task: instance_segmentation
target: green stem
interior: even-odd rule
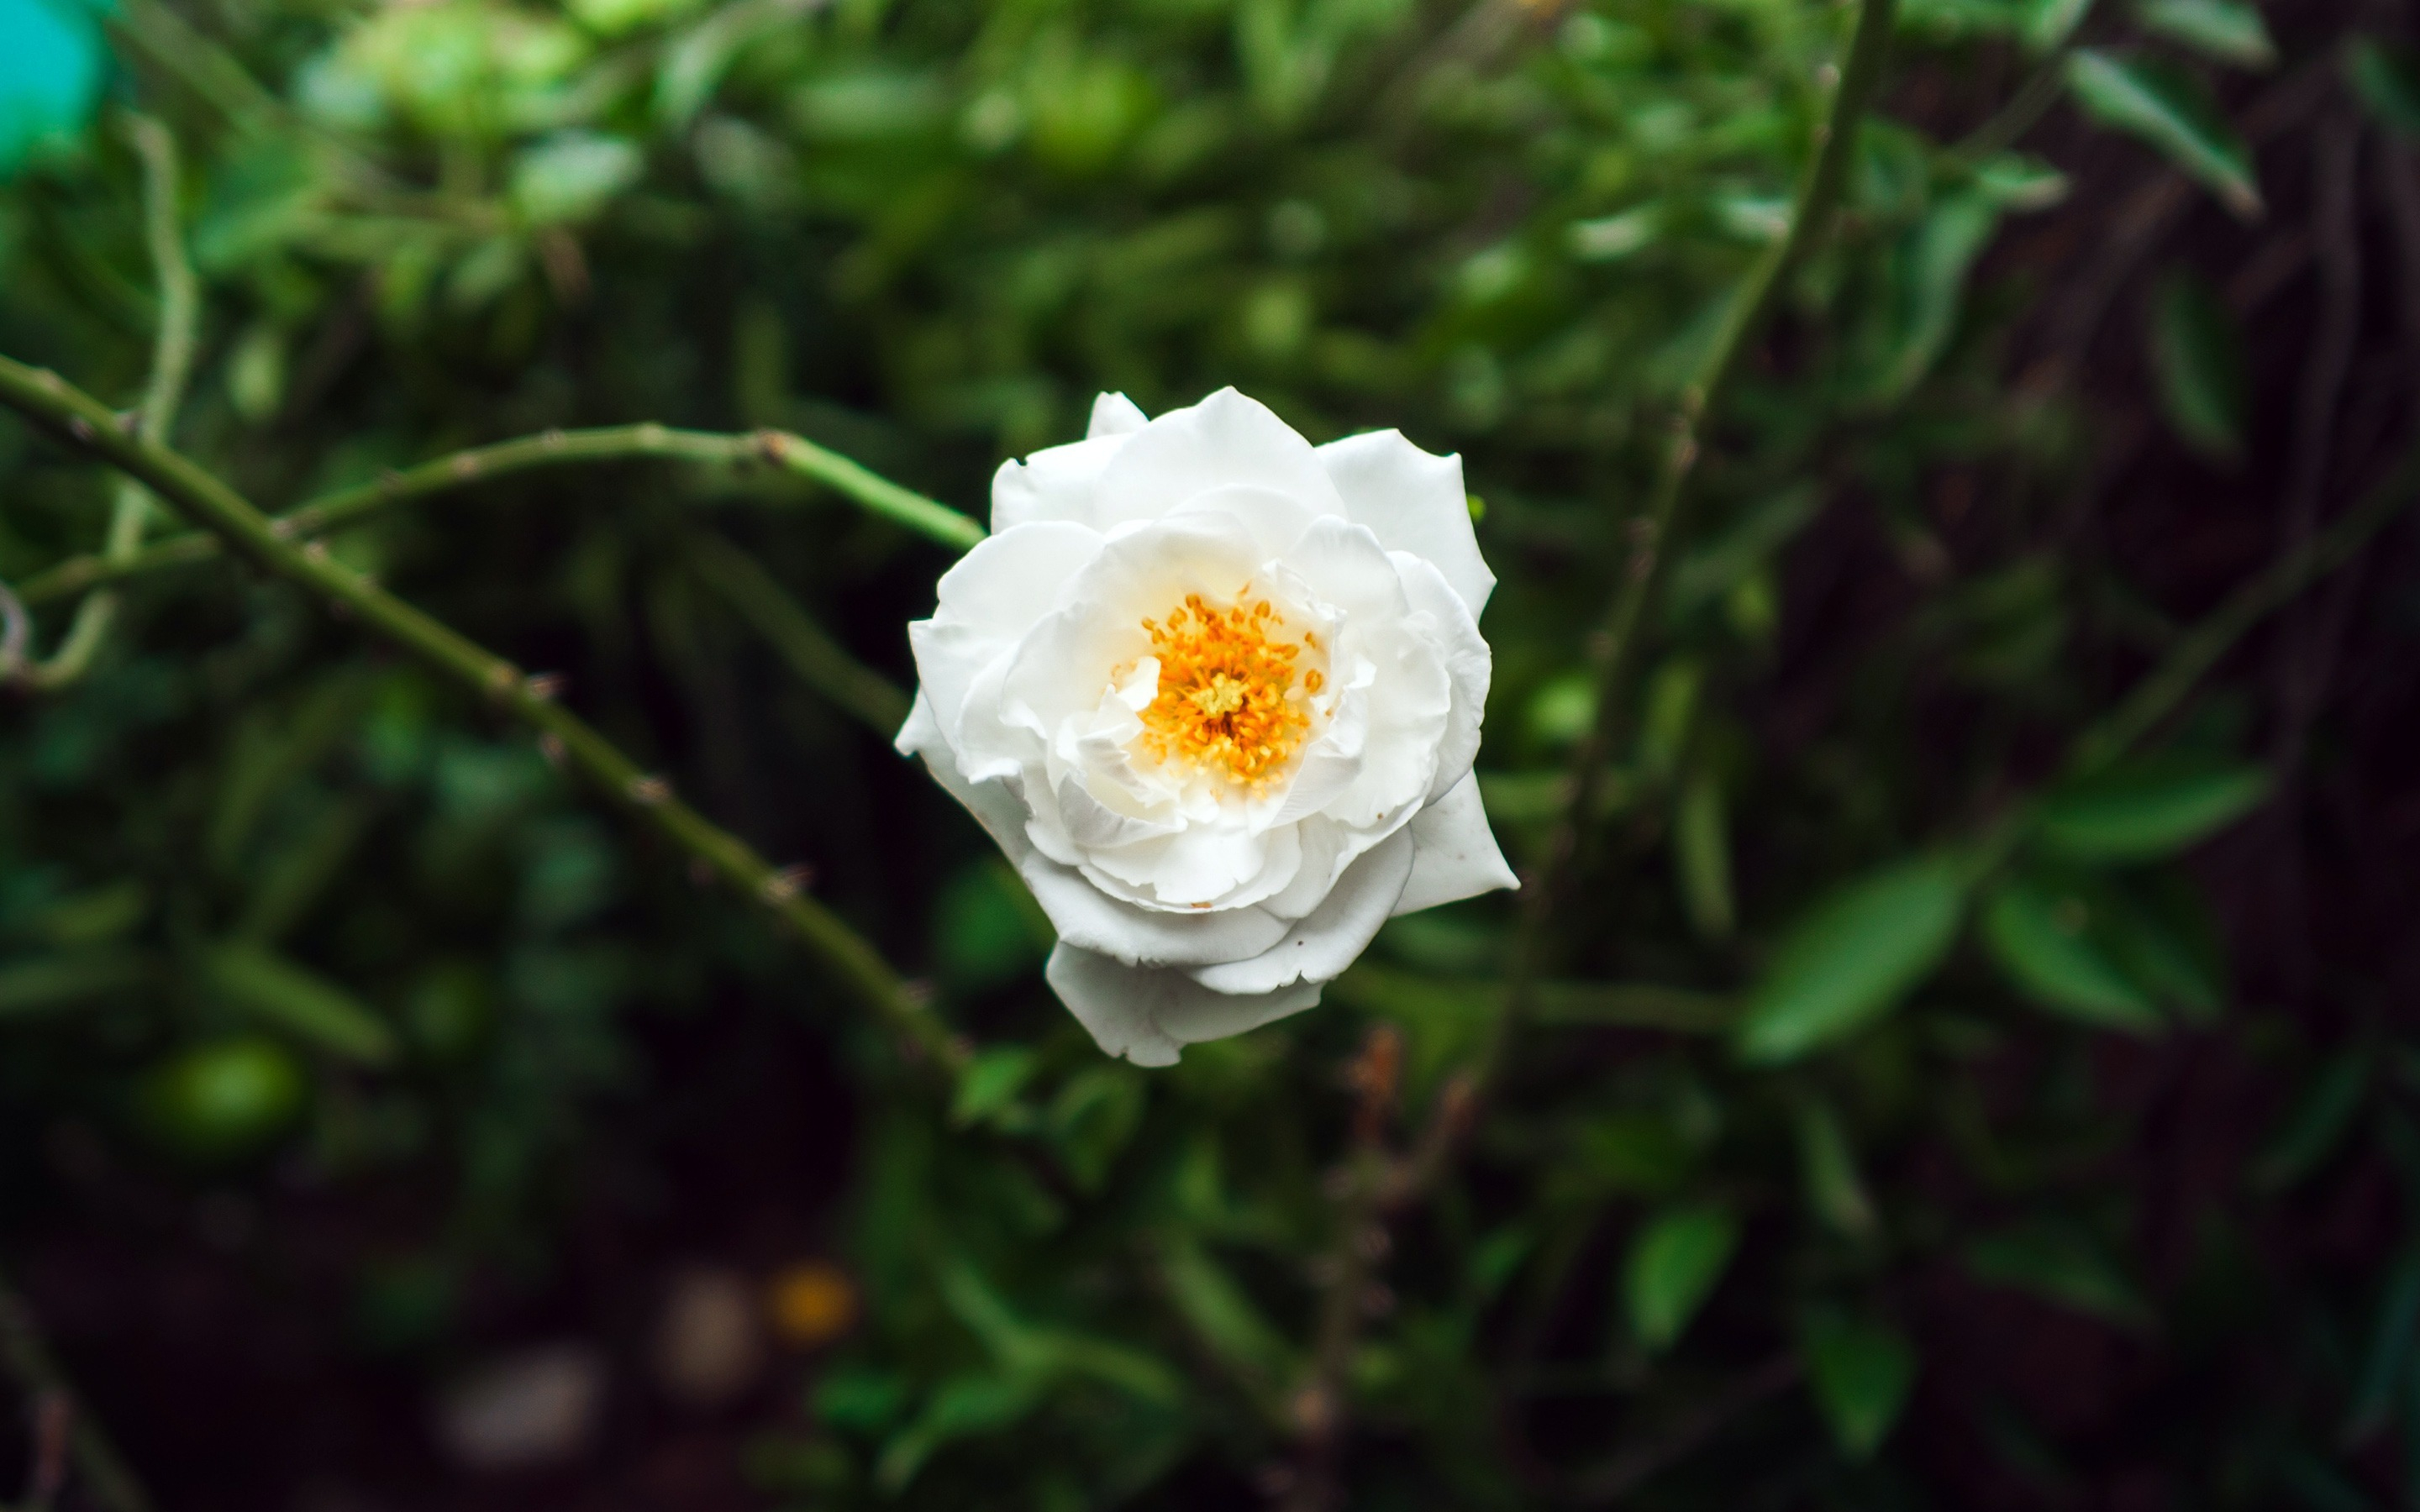
[[[888,1022],[916,1050],[954,1071],[966,1053],[868,942],[738,839],[712,825],[583,721],[552,702],[552,688],[347,567],[319,546],[301,544],[212,474],[179,454],[122,430],[105,405],[54,374],[0,357],[0,400],[55,436],[135,477],[188,519],[268,573],[287,579],[349,612],[390,640],[537,731],[548,752],[575,764],[608,795],[747,897],[768,905],[795,929],[838,980]]]
[[[883,676],[852,657],[752,558],[721,536],[700,533],[688,544],[691,569],[775,649],[800,678],[886,741],[894,736],[908,714],[910,697]]]
[[[185,252],[178,217],[178,163],[175,139],[164,126],[151,117],[132,114],[127,120],[128,135],[142,162],[146,238],[160,286],[160,316],[147,392],[137,412],[138,432],[147,440],[164,444],[173,429],[190,375],[199,312],[198,284]],[[24,668],[20,679],[36,689],[57,690],[83,677],[104,640],[120,607],[116,594],[107,591],[91,594],[82,603],[57,652],[48,660]],[[147,491],[131,478],[118,481],[102,561],[121,566],[138,556],[152,504]]]
[[[683,430],[651,423],[570,431],[557,430],[471,449],[318,497],[276,518],[274,525],[288,539],[307,539],[354,525],[388,509],[434,494],[537,468],[644,458],[663,458],[724,465],[753,461],[771,463],[831,487],[863,507],[940,545],[962,552],[986,536],[982,525],[941,503],[895,485],[845,457],[791,434],[773,431],[734,434]],[[215,558],[223,548],[215,536],[198,532],[160,541],[121,563],[92,556],[63,561],[19,586],[20,597],[33,608],[98,583]]]
[[[1861,119],[1879,81],[1894,19],[1895,0],[1861,0],[1846,62],[1815,140],[1818,149],[1798,185],[1788,234],[1761,256],[1732,298],[1720,328],[1687,386],[1647,505],[1629,521],[1630,555],[1592,643],[1594,722],[1572,753],[1564,803],[1535,873],[1527,881],[1505,1013],[1499,1023],[1498,1042],[1528,1007],[1544,963],[1546,931],[1556,900],[1576,856],[1584,817],[1591,813],[1620,724],[1622,697],[1637,656],[1639,633],[1668,576],[1673,538],[1690,500],[1689,487],[1710,420],[1786,276],[1823,233],[1843,183]]]

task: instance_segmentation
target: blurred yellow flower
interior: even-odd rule
[[[774,1331],[785,1344],[803,1350],[829,1344],[851,1328],[859,1312],[857,1288],[843,1270],[826,1260],[798,1262],[783,1269],[771,1283],[769,1300]]]

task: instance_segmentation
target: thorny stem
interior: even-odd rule
[[[1637,656],[1638,634],[1668,577],[1673,537],[1683,517],[1708,423],[1786,275],[1822,236],[1840,190],[1865,109],[1877,85],[1893,22],[1896,0],[1860,0],[1854,33],[1824,121],[1817,131],[1818,152],[1800,181],[1788,234],[1761,257],[1733,297],[1724,322],[1687,387],[1648,503],[1629,523],[1630,553],[1600,627],[1592,639],[1594,721],[1573,753],[1564,786],[1565,797],[1535,871],[1526,881],[1506,1006],[1481,1066],[1489,1073],[1501,1058],[1505,1041],[1528,1011],[1544,963],[1546,931],[1557,898],[1578,854],[1583,818],[1591,812],[1621,718],[1622,695]]]
[[[1475,1070],[1457,1078],[1441,1093],[1418,1155],[1398,1163],[1358,1142],[1338,1208],[1341,1242],[1325,1276],[1311,1379],[1295,1399],[1302,1461],[1284,1503],[1289,1512],[1319,1512],[1336,1503],[1334,1458],[1343,1427],[1343,1388],[1372,1288],[1370,1268],[1389,1244],[1386,1217],[1424,1192],[1449,1164],[1472,1119],[1477,1098],[1501,1067],[1510,1037],[1536,995],[1553,903],[1577,853],[1583,817],[1591,813],[1619,723],[1618,706],[1636,655],[1637,637],[1663,586],[1706,428],[1749,341],[1761,327],[1784,278],[1823,234],[1840,191],[1863,115],[1879,80],[1895,12],[1895,0],[1859,0],[1855,27],[1808,165],[1796,191],[1789,232],[1758,259],[1732,298],[1721,325],[1687,386],[1647,505],[1628,522],[1630,556],[1591,644],[1595,722],[1573,753],[1560,809],[1540,864],[1525,881],[1520,923],[1504,1006]]]
[[[161,122],[139,114],[127,117],[127,133],[142,162],[146,238],[161,289],[160,316],[148,384],[137,414],[137,429],[146,440],[165,444],[173,429],[193,363],[199,303],[197,282],[184,250],[178,212],[178,167],[175,138]],[[63,687],[84,676],[107,636],[120,608],[117,594],[106,590],[90,594],[80,605],[57,653],[45,661],[23,666],[16,656],[0,658],[26,685],[44,691]],[[152,501],[139,483],[123,478],[118,481],[101,562],[121,567],[138,557]]]
[[[1308,1374],[1292,1396],[1288,1412],[1300,1442],[1296,1464],[1278,1488],[1285,1512],[1324,1512],[1340,1499],[1337,1462],[1344,1427],[1346,1381],[1365,1319],[1388,1306],[1388,1294],[1378,1274],[1392,1242],[1388,1221],[1427,1187],[1474,1107],[1473,1084],[1467,1073],[1456,1073],[1438,1094],[1438,1111],[1414,1149],[1399,1154],[1390,1149],[1385,1132],[1400,1088],[1403,1039],[1390,1025],[1373,1026],[1347,1074],[1357,1097],[1353,1141],[1346,1164],[1335,1171],[1336,1243],[1317,1263],[1323,1291]]]
[[[301,540],[324,535],[395,507],[430,495],[535,468],[646,458],[667,458],[711,464],[770,463],[831,487],[861,506],[942,546],[962,551],[985,538],[984,527],[955,510],[891,482],[839,455],[793,434],[769,430],[726,435],[647,424],[577,430],[554,430],[463,451],[313,499],[271,521],[284,538]],[[93,555],[69,559],[19,585],[25,604],[36,607],[95,584],[158,569],[212,560],[224,552],[223,541],[204,531],[160,541],[123,563]]]
[[[79,1410],[78,1399],[42,1338],[31,1310],[20,1293],[4,1278],[0,1278],[0,1363],[28,1398],[36,1414],[35,1464],[29,1478],[29,1500],[40,1506],[56,1492],[68,1468],[61,1458],[72,1462],[93,1502],[112,1512],[153,1512],[151,1500],[91,1414]]]
[[[211,473],[157,442],[127,435],[105,405],[54,375],[0,357],[0,400],[55,436],[137,478],[180,514],[268,573],[287,579],[353,614],[423,660],[535,729],[549,757],[575,764],[610,796],[745,896],[766,904],[795,929],[840,982],[882,1017],[912,1050],[954,1072],[968,1055],[870,944],[804,890],[795,874],[776,870],[741,841],[708,822],[582,719],[556,704],[553,680],[533,677],[341,563],[317,544],[296,544],[274,523]]]

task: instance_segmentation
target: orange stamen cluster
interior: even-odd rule
[[[1141,621],[1160,667],[1156,696],[1139,715],[1144,726],[1143,745],[1161,760],[1223,775],[1228,781],[1260,792],[1299,748],[1311,723],[1306,695],[1317,692],[1325,680],[1318,669],[1295,669],[1303,645],[1273,637],[1285,621],[1265,598],[1247,606],[1248,583],[1232,608],[1208,608],[1199,594],[1190,594],[1160,623]]]

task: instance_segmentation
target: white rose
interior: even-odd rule
[[[940,579],[936,614],[908,627],[922,686],[897,743],[975,814],[1016,867],[1060,933],[1047,980],[1106,1051],[1146,1066],[1173,1064],[1183,1044],[1240,1033],[1312,1005],[1389,917],[1516,885],[1486,824],[1472,774],[1492,659],[1476,622],[1494,585],[1472,532],[1458,457],[1430,455],[1390,430],[1314,448],[1267,409],[1230,389],[1151,421],[1121,394],[1096,400],[1087,439],[1004,464],[994,480],[992,534]]]

